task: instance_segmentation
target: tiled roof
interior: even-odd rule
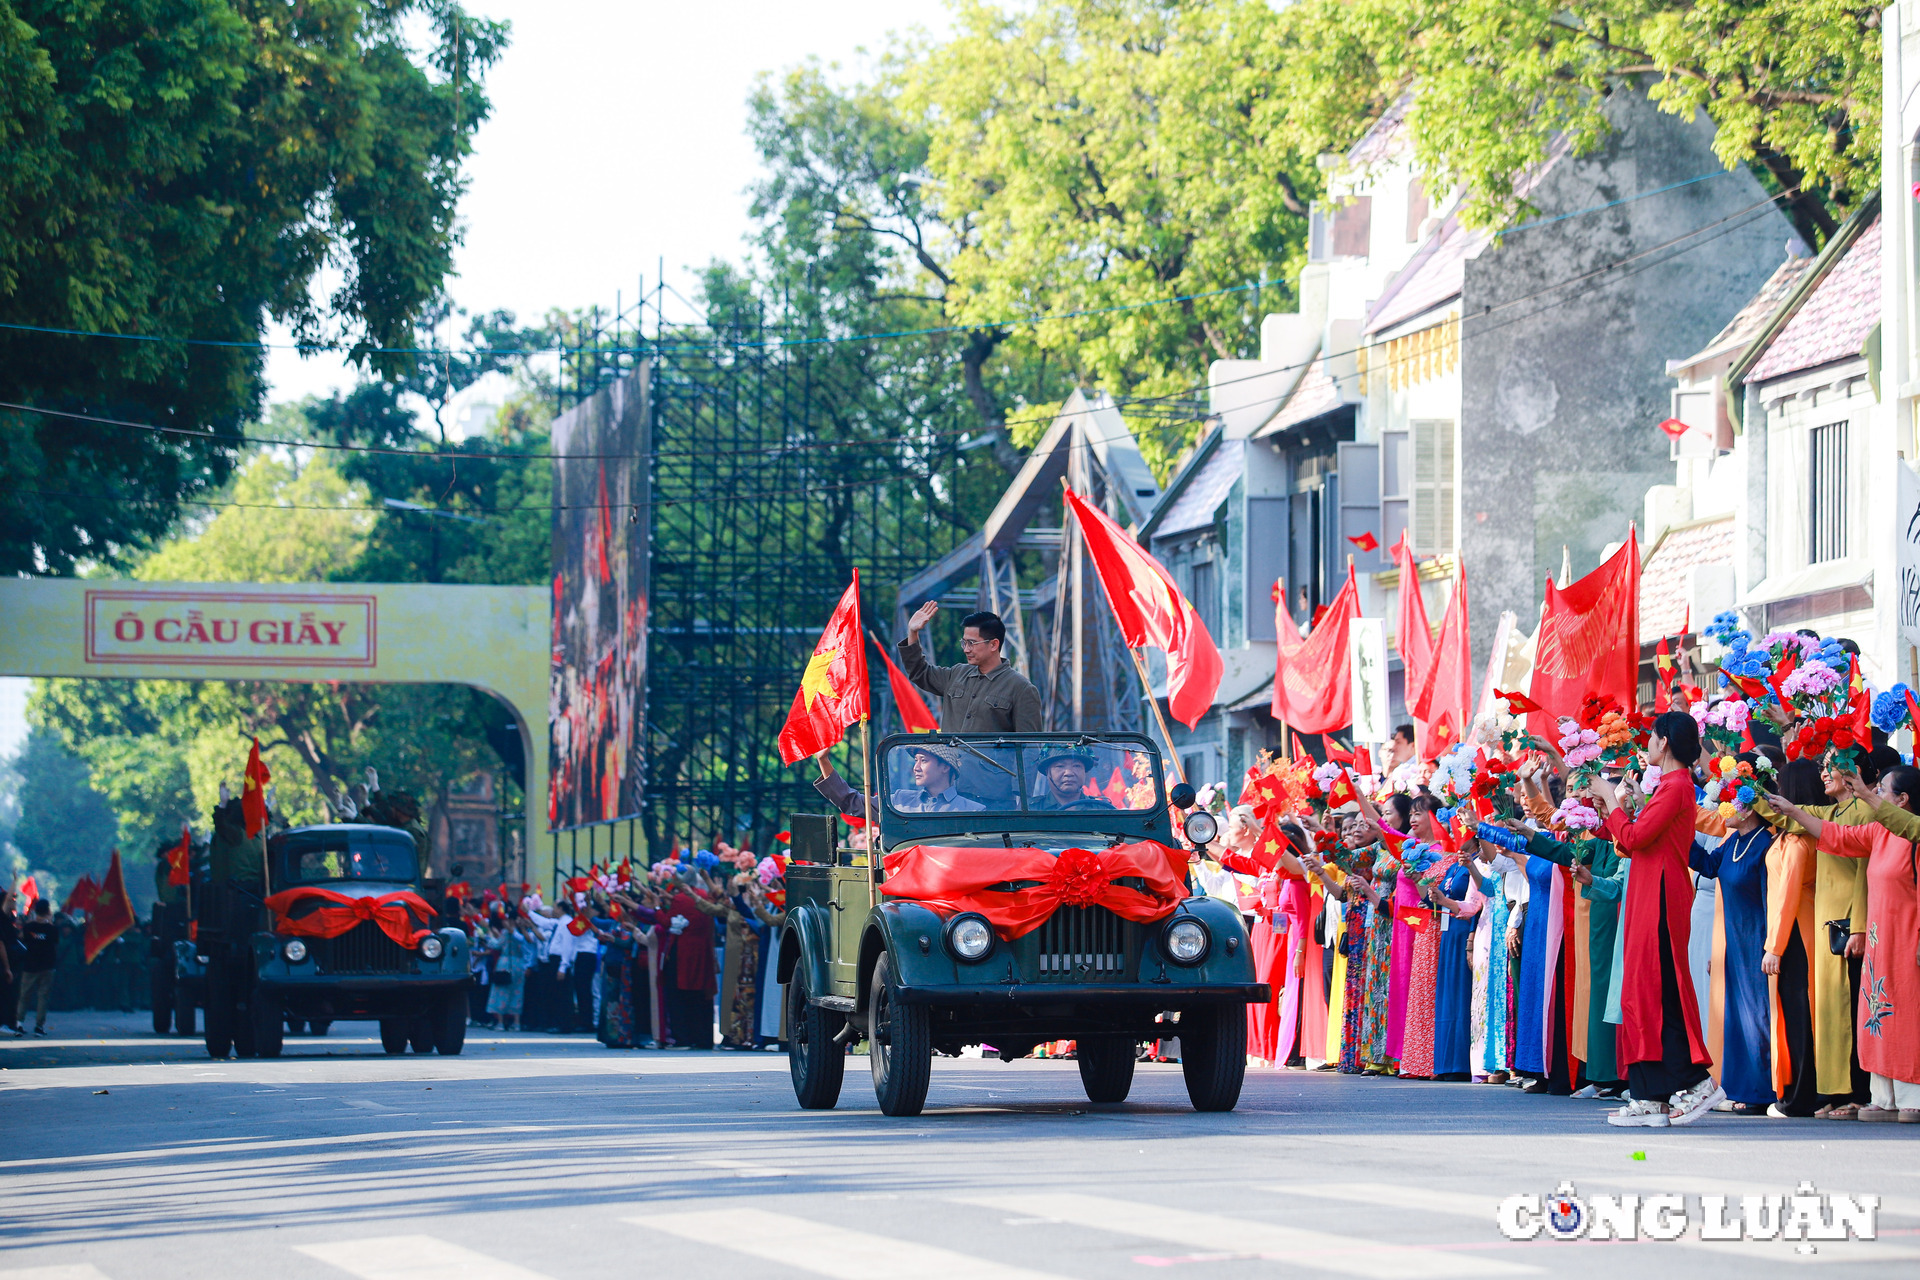
[[[1345,157],[1350,168],[1361,169],[1391,158],[1406,150],[1408,142],[1406,116],[1412,102],[1412,93],[1404,94],[1388,107],[1348,151]]]
[[[1880,321],[1882,301],[1881,219],[1875,218],[1813,290],[1743,380],[1755,383],[1858,355],[1869,332]]]
[[[1260,428],[1257,435],[1269,435],[1319,416],[1344,405],[1337,381],[1326,372],[1323,357],[1316,355],[1298,385],[1274,417]]]
[[[1245,447],[1243,440],[1223,440],[1185,484],[1166,516],[1152,529],[1152,536],[1158,538],[1202,528],[1213,523],[1214,514],[1241,473]]]
[[[1786,258],[1754,296],[1700,352],[1684,360],[1673,362],[1674,366],[1687,366],[1724,351],[1743,349],[1754,340],[1815,262],[1814,256]]]
[[[1730,562],[1734,551],[1734,521],[1731,515],[1670,529],[1642,566],[1639,613],[1641,643],[1651,643],[1663,636],[1677,636],[1688,627],[1687,573],[1692,567]],[[1696,630],[1707,619],[1691,619]]]

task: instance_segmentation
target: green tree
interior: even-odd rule
[[[1615,92],[1639,93],[1686,119],[1703,110],[1717,127],[1715,153],[1729,166],[1752,165],[1762,174],[1809,243],[1817,245],[1879,181],[1881,74],[1880,4],[1864,0],[1305,0],[1287,11],[1278,29],[1298,52],[1280,85],[1298,101],[1330,109],[1301,115],[1329,148],[1346,145],[1357,85],[1377,104],[1404,90],[1415,95],[1409,120],[1415,151],[1435,190],[1454,182],[1467,188],[1466,217],[1484,226],[1500,226],[1519,211],[1515,179],[1543,158],[1557,136],[1586,151],[1606,137],[1605,98]]]
[[[17,791],[19,815],[10,840],[45,895],[59,903],[61,894],[84,874],[102,875],[118,838],[118,824],[109,800],[90,785],[88,763],[70,752],[58,736],[37,728],[30,731],[12,765],[19,778]]]
[[[454,217],[472,134],[491,110],[480,79],[505,46],[506,26],[474,18],[450,0],[126,0],[109,6],[67,0],[0,0],[0,325],[0,400],[172,428],[170,434],[0,410],[0,573],[70,573],[78,563],[125,560],[172,528],[184,499],[204,498],[222,486],[239,456],[241,431],[262,394],[260,338],[270,317],[288,322],[303,341],[338,343],[377,373],[398,369],[417,325],[436,304],[460,234]],[[342,283],[322,302],[309,286],[329,266]],[[80,337],[52,330],[141,335],[150,340]]]

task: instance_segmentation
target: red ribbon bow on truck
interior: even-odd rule
[[[1006,940],[1014,940],[1042,924],[1060,906],[1101,906],[1136,924],[1164,919],[1185,896],[1186,854],[1153,841],[1142,841],[1098,851],[1070,848],[1057,855],[1035,848],[913,846],[885,855],[886,877],[879,890],[888,897],[917,901],[946,917],[968,910],[982,914]],[[1004,884],[1019,886],[1008,890],[989,887]],[[1133,879],[1145,887],[1121,883]]]
[[[432,930],[416,926],[415,919],[430,923],[437,913],[426,901],[411,891],[403,890],[375,897],[355,896],[307,885],[277,892],[264,901],[273,914],[275,933],[302,937],[337,938],[366,921],[373,921],[387,936],[400,945],[412,949]],[[324,904],[295,918],[291,913],[297,905],[316,900]]]

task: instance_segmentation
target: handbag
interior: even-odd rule
[[[1825,921],[1830,953],[1836,956],[1843,956],[1851,933],[1850,918]]]
[[[514,976],[510,968],[502,968],[492,971],[491,977],[492,985],[504,987],[513,985]]]

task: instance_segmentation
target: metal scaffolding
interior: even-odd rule
[[[717,327],[665,323],[658,292],[608,314],[592,313],[563,352],[556,394],[563,409],[650,361],[651,436],[650,579],[644,752],[647,772],[640,825],[647,853],[657,859],[674,839],[708,846],[720,839],[761,849],[795,809],[818,808],[811,767],[787,768],[779,759],[776,740],[812,646],[856,565],[860,569],[868,629],[883,633],[899,583],[963,539],[968,528],[960,468],[991,470],[985,492],[996,492],[1006,476],[983,452],[964,453],[951,433],[899,429],[916,415],[904,411],[888,368],[870,369],[860,345],[785,341],[799,335],[764,317]],[[875,695],[876,732],[890,732],[891,701]],[[877,690],[885,690],[884,666],[870,662]]]

